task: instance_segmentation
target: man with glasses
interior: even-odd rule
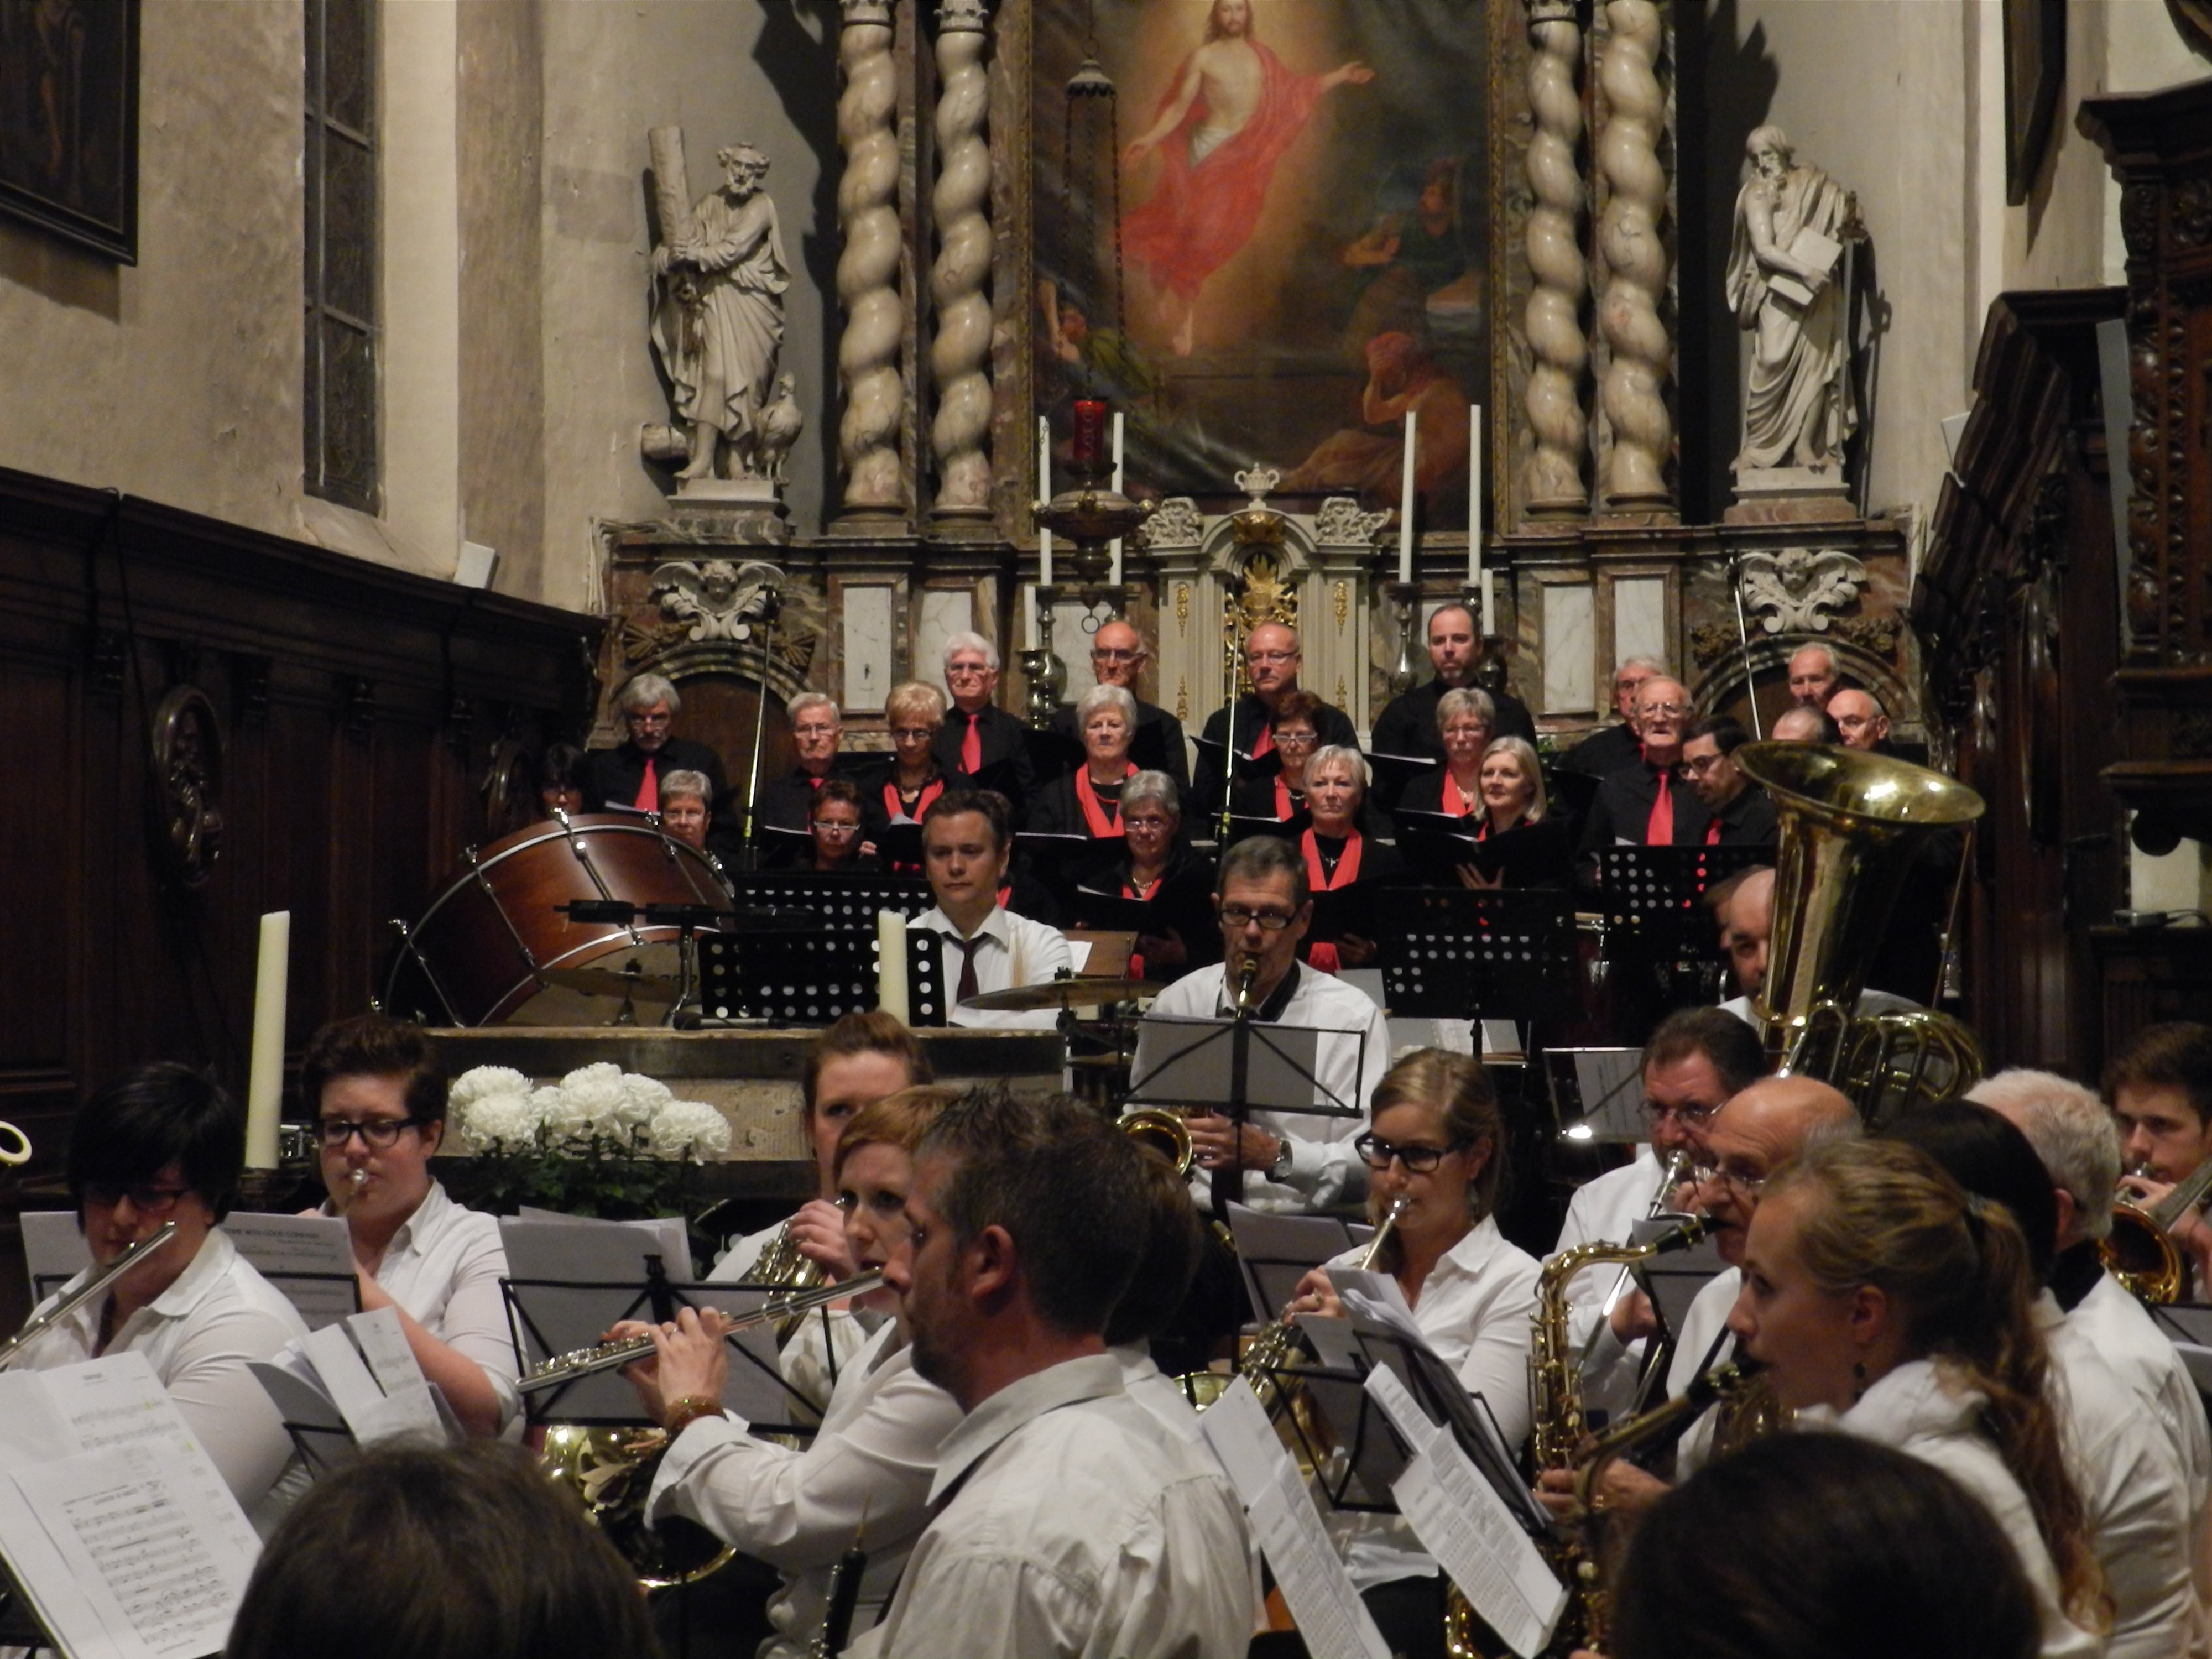
[[[1636,695],[1635,723],[1641,738],[1638,758],[1604,776],[1584,826],[1581,849],[1586,856],[1613,845],[1698,846],[1705,843],[1709,816],[1702,800],[1680,775],[1685,729],[1690,713],[1690,695],[1680,682],[1661,676],[1644,680]]]
[[[447,1109],[447,1078],[420,1029],[373,1013],[334,1023],[315,1033],[301,1061],[301,1093],[315,1108],[322,1174],[331,1198],[317,1213],[342,1216],[349,1224],[363,1310],[393,1308],[424,1377],[441,1389],[459,1421],[472,1435],[496,1436],[518,1411],[517,1359],[498,1283],[508,1269],[495,1218],[455,1204],[430,1173],[430,1159],[441,1144]]]
[[[1241,775],[1252,762],[1263,761],[1274,751],[1273,726],[1282,701],[1298,690],[1302,656],[1297,634],[1286,625],[1269,623],[1252,629],[1242,654],[1253,693],[1239,696],[1209,718],[1201,732],[1194,793],[1201,821],[1218,815],[1228,784],[1228,752],[1233,743],[1235,770]],[[1357,734],[1347,715],[1323,702],[1315,721],[1321,744],[1358,748]]]
[[[710,745],[672,735],[672,721],[680,713],[683,702],[673,684],[663,675],[647,672],[632,679],[617,696],[617,704],[627,736],[615,750],[590,750],[584,757],[582,781],[585,810],[592,812],[609,811],[659,811],[660,786],[672,772],[689,770],[703,774],[712,787],[710,807],[719,811],[727,797],[727,782],[720,756]]]
[[[760,793],[761,819],[764,827],[803,834],[809,830],[811,807],[823,782],[838,774],[842,738],[842,716],[836,702],[820,692],[807,691],[792,699],[787,706],[794,750],[794,765],[789,773],[762,783]]]
[[[1707,845],[1758,846],[1775,844],[1778,836],[1778,821],[1773,803],[1765,789],[1751,781],[1733,759],[1735,751],[1750,740],[1750,734],[1735,719],[1713,716],[1690,726],[1683,743],[1681,769],[1709,816],[1705,838]]]
[[[1664,664],[1647,656],[1630,656],[1619,664],[1613,680],[1613,705],[1620,723],[1599,727],[1560,758],[1559,769],[1601,779],[1622,767],[1635,763],[1639,754],[1636,700],[1644,683],[1668,673]]]
[[[1151,654],[1142,635],[1127,622],[1116,618],[1100,626],[1092,638],[1091,659],[1096,683],[1123,689],[1136,701],[1137,721],[1128,750],[1129,760],[1141,771],[1162,771],[1175,781],[1179,794],[1187,795],[1191,786],[1184,730],[1175,714],[1138,696],[1139,681]],[[1062,707],[1054,716],[1053,730],[1079,750],[1083,743],[1073,705]]]
[[[945,772],[963,772],[976,787],[994,790],[1006,796],[1018,813],[1024,810],[1036,783],[1025,724],[996,706],[994,701],[1000,682],[1000,659],[995,647],[978,633],[962,631],[946,641],[942,671],[952,705],[932,745],[934,757]]]
[[[1424,757],[1441,764],[1446,760],[1438,718],[1438,705],[1448,690],[1481,688],[1477,676],[1483,662],[1484,643],[1473,612],[1464,604],[1450,603],[1440,605],[1429,618],[1426,645],[1435,677],[1393,700],[1374,723],[1373,744],[1376,754]],[[1486,691],[1494,707],[1490,735],[1519,737],[1534,744],[1538,735],[1527,706],[1502,690]],[[1401,774],[1380,804],[1389,809],[1398,805],[1403,777]]]
[[[1365,1195],[1367,1170],[1352,1145],[1367,1126],[1364,1110],[1389,1063],[1388,1024],[1376,1003],[1340,980],[1298,963],[1297,951],[1313,918],[1304,858],[1288,842],[1264,835],[1237,842],[1223,856],[1214,890],[1226,961],[1192,971],[1164,990],[1152,1006],[1154,1013],[1170,1018],[1225,1018],[1232,1012],[1239,978],[1248,961],[1255,965],[1250,998],[1259,1023],[1313,1028],[1322,1032],[1316,1064],[1316,1082],[1330,1098],[1361,1107],[1359,1117],[1255,1109],[1240,1132],[1223,1115],[1207,1113],[1188,1120],[1198,1167],[1193,1190],[1203,1206],[1212,1201],[1205,1175],[1238,1158],[1243,1167],[1244,1202],[1254,1207],[1286,1212],[1354,1208]]]
[[[99,1297],[53,1325],[16,1353],[11,1369],[48,1370],[127,1350],[141,1352],[240,1505],[264,1539],[306,1483],[280,1417],[247,1364],[275,1357],[308,1332],[298,1312],[237,1251],[218,1225],[233,1204],[244,1155],[244,1116],[216,1085],[179,1064],[148,1065],[95,1092],[76,1115],[70,1138],[66,1181],[93,1264],[40,1306],[41,1312],[169,1222],[177,1232]]]
[[[1571,1198],[1553,1255],[1595,1241],[1626,1243],[1638,1224],[1658,1210],[1675,1208],[1695,1149],[1694,1136],[1728,1099],[1761,1077],[1768,1068],[1758,1036],[1744,1022],[1717,1008],[1689,1008],[1668,1015],[1644,1045],[1640,1073],[1644,1118],[1650,1140],[1638,1147],[1632,1162],[1583,1184]],[[1571,1288],[1571,1329],[1575,1351],[1590,1349],[1619,1275],[1593,1269],[1582,1274]],[[1608,1346],[1604,1361],[1585,1369],[1585,1403],[1613,1412],[1624,1411],[1633,1400],[1636,1365],[1624,1363],[1619,1343]],[[1627,1344],[1626,1358],[1641,1358],[1641,1340]],[[1676,1179],[1663,1178],[1670,1166]]]

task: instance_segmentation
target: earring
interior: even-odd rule
[[[1867,1370],[1863,1361],[1855,1361],[1852,1370],[1854,1382],[1852,1397],[1855,1404],[1863,1398],[1867,1387]]]

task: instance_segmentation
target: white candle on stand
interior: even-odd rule
[[[1040,506],[1052,500],[1049,425],[1048,418],[1041,416],[1038,422],[1038,484]],[[1048,588],[1053,583],[1051,532],[1041,525],[1039,530],[1040,585]]]
[[[1480,597],[1478,623],[1484,636],[1492,634],[1492,599],[1483,568],[1483,416],[1480,404],[1471,404],[1470,410],[1469,488],[1468,507],[1468,587]]]
[[[275,1170],[278,1166],[288,991],[289,912],[265,913],[261,919],[247,1098],[246,1167]]]
[[[1409,406],[1406,412],[1401,494],[1398,581],[1408,585],[1413,580],[1413,537],[1415,462],[1417,445],[1417,411]]]
[[[878,911],[878,1008],[905,1024],[911,1024],[907,955],[908,925],[902,915],[893,911]]]
[[[1112,449],[1113,468],[1111,488],[1115,494],[1121,493],[1124,487],[1124,415],[1117,410],[1112,417]],[[1117,588],[1122,584],[1124,539],[1116,536],[1110,544],[1110,584]]]

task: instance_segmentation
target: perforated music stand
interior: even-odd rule
[[[878,938],[872,912],[867,931],[820,932],[754,939],[708,936],[700,940],[701,1004],[703,1018],[715,1021],[762,1021],[778,1025],[825,1025],[846,1013],[873,1009],[878,1000]],[[940,1028],[946,1023],[947,1000],[940,937],[926,930],[910,929],[906,935],[910,1025]]]
[[[1512,1020],[1524,1024],[1556,1012],[1574,999],[1575,943],[1573,899],[1568,894],[1539,890],[1485,891],[1427,889],[1387,889],[1377,895],[1377,935],[1392,942],[1382,969],[1388,1003],[1392,1014],[1408,1018]]]
[[[1638,928],[1665,921],[1696,921],[1706,890],[1747,868],[1773,862],[1774,848],[1767,846],[1613,846],[1598,850],[1601,908],[1608,928]]]
[[[925,878],[871,872],[845,873],[805,871],[747,872],[734,878],[734,886],[742,902],[780,908],[802,908],[814,913],[819,931],[875,937],[879,911],[893,911],[911,920],[927,912],[936,902]]]

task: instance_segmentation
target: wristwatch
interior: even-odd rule
[[[1288,1182],[1292,1169],[1292,1145],[1286,1137],[1278,1137],[1278,1153],[1267,1173],[1267,1178],[1273,1182],[1279,1184]]]

